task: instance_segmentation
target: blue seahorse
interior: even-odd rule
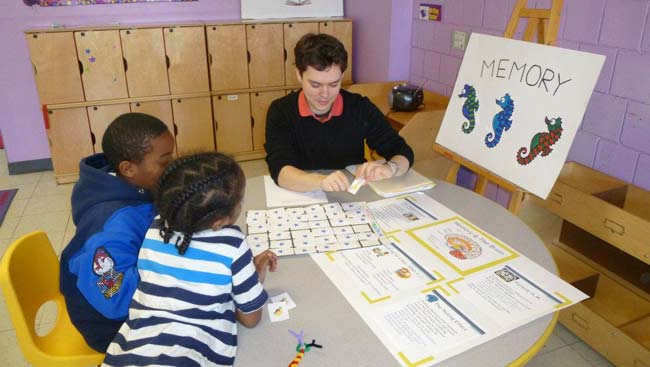
[[[462,93],[457,96],[463,98],[467,98],[462,107],[462,113],[468,120],[463,123],[462,127],[462,131],[467,134],[473,131],[475,124],[475,113],[479,108],[479,102],[476,98],[476,93],[475,88],[471,85],[465,83]]]
[[[514,111],[514,102],[507,92],[500,100],[496,100],[496,104],[500,106],[503,110],[495,115],[493,119],[493,126],[494,134],[488,133],[485,138],[485,143],[487,147],[492,148],[498,144],[504,131],[508,131],[512,124],[511,116]]]

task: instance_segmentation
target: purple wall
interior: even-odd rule
[[[650,188],[650,2],[646,0],[565,0],[557,46],[606,55],[606,61],[567,160],[578,162],[646,189]],[[417,18],[420,1],[413,1],[410,81],[414,83],[426,82],[426,88],[447,95],[451,94],[464,52],[450,49],[451,30],[460,30],[497,35],[502,35],[516,0],[458,0],[450,1],[432,0],[424,3],[443,4],[443,22],[422,21]],[[550,0],[528,0],[528,7],[549,8]]]
[[[150,3],[80,6],[52,8],[26,7],[21,0],[1,0],[0,5],[0,43],[9,52],[5,52],[0,70],[0,127],[2,133],[9,163],[49,158],[50,154],[27,47],[23,32],[28,29],[49,27],[53,24],[63,24],[67,26],[125,24],[168,23],[194,21],[211,21],[227,19],[240,19],[240,0],[203,0],[185,3]],[[410,31],[412,19],[409,7],[399,6],[402,0],[356,0],[345,2],[345,16],[354,20],[354,58],[355,80],[360,82],[408,79],[408,63]]]
[[[64,24],[68,26],[85,25],[105,25],[119,23],[175,22],[228,19],[240,19],[240,0],[214,0],[183,3],[149,3],[61,7],[56,8],[26,7],[21,0],[3,0],[0,4],[0,42],[5,50],[11,50],[3,54],[3,63],[0,74],[0,127],[3,137],[9,163],[49,158],[50,154],[27,47],[23,32],[25,29],[49,27],[53,24]]]
[[[410,46],[408,42],[410,38],[412,19],[410,8],[404,5],[404,0],[349,0],[345,2],[344,12],[346,17],[353,19],[354,25],[353,46],[354,50],[353,69],[353,79],[356,83],[387,81],[407,80],[409,76],[409,62]]]

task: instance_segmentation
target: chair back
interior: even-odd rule
[[[105,356],[89,347],[81,335],[70,321],[63,296],[59,290],[59,261],[46,234],[41,231],[35,231],[20,238],[11,244],[0,261],[0,284],[22,353],[28,362],[37,367],[77,367],[100,365]],[[38,335],[36,331],[36,319],[38,311],[46,302],[53,302],[57,309],[55,325],[47,335]]]

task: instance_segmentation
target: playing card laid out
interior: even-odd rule
[[[284,302],[286,305],[288,310],[295,308],[296,306],[295,302],[291,299],[290,295],[286,292],[280,294],[279,295],[273,296],[271,298],[272,303],[279,303]]]
[[[268,303],[267,306],[269,317],[271,322],[275,322],[287,320],[289,319],[289,311],[287,306],[285,302],[277,302],[275,303]]]

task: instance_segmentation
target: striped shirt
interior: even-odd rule
[[[179,255],[174,245],[179,236],[173,236],[169,243],[164,243],[159,233],[157,219],[148,231],[139,254],[138,271],[141,279],[130,306],[128,317],[108,349],[103,366],[225,366],[233,366],[237,344],[237,325],[235,315],[236,308],[245,313],[254,312],[263,306],[268,297],[260,282],[252,261],[252,254],[239,227],[229,226],[217,231],[209,230],[195,233],[185,255]]]

